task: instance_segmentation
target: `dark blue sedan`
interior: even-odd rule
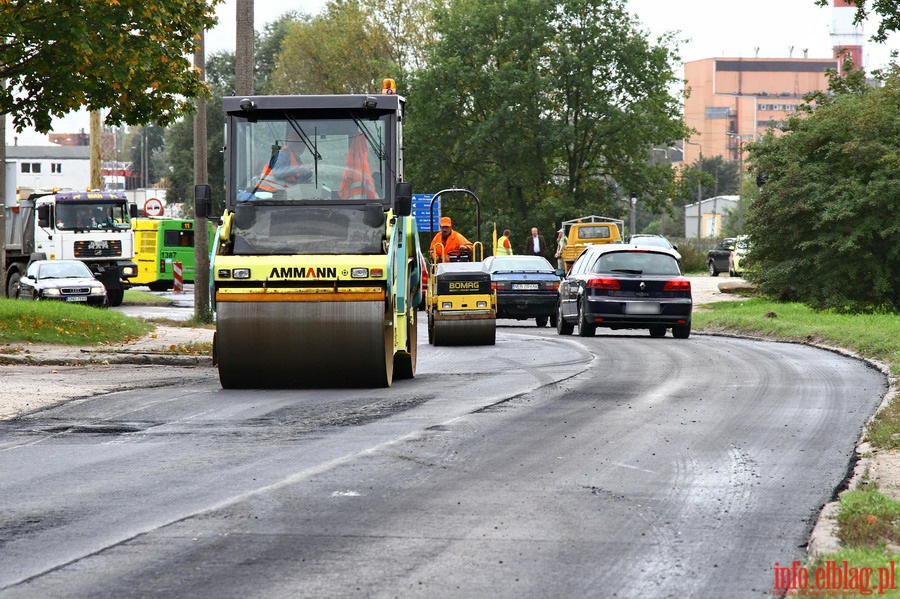
[[[663,337],[670,328],[674,337],[684,339],[689,337],[691,330],[692,298],[690,281],[682,275],[675,251],[653,246],[623,245],[590,246],[577,259],[566,277],[560,284],[557,311],[557,332],[562,335],[571,335],[577,325],[581,336],[593,336],[598,327],[614,329],[646,329],[652,337]]]
[[[490,256],[485,261],[485,267],[491,274],[492,285],[497,293],[498,318],[525,320],[534,318],[538,327],[545,327],[549,321],[552,326],[556,326],[556,310],[557,292],[563,271],[554,268],[545,258],[538,256]]]

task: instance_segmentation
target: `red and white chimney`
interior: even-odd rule
[[[842,65],[844,58],[840,58],[842,54],[847,55],[851,58],[856,68],[863,69],[863,51],[864,37],[862,24],[853,24],[857,8],[853,0],[834,0],[833,4],[831,37],[833,48],[833,56],[839,59],[839,72],[843,71]]]

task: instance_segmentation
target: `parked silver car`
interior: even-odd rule
[[[103,308],[108,307],[109,303],[105,286],[94,275],[84,262],[76,260],[38,260],[29,264],[25,276],[19,279],[17,298],[31,300],[53,300],[84,304]]]

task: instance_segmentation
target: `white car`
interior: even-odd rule
[[[681,255],[677,251],[677,247],[666,238],[660,235],[650,234],[635,234],[630,236],[629,241],[630,244],[639,245],[648,245],[657,247],[661,247],[672,250],[676,254],[676,258],[680,263],[681,259]]]

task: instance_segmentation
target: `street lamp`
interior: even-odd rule
[[[630,216],[630,236],[632,236],[636,233],[635,229],[636,225],[636,214],[637,194],[633,190],[630,194],[630,205],[631,209]]]
[[[697,142],[693,142],[685,140],[684,143],[700,147],[698,166],[699,171],[698,174],[697,202],[697,249],[699,250],[700,246],[702,213],[701,207],[702,201],[702,162],[703,158],[702,151],[702,145]]]

